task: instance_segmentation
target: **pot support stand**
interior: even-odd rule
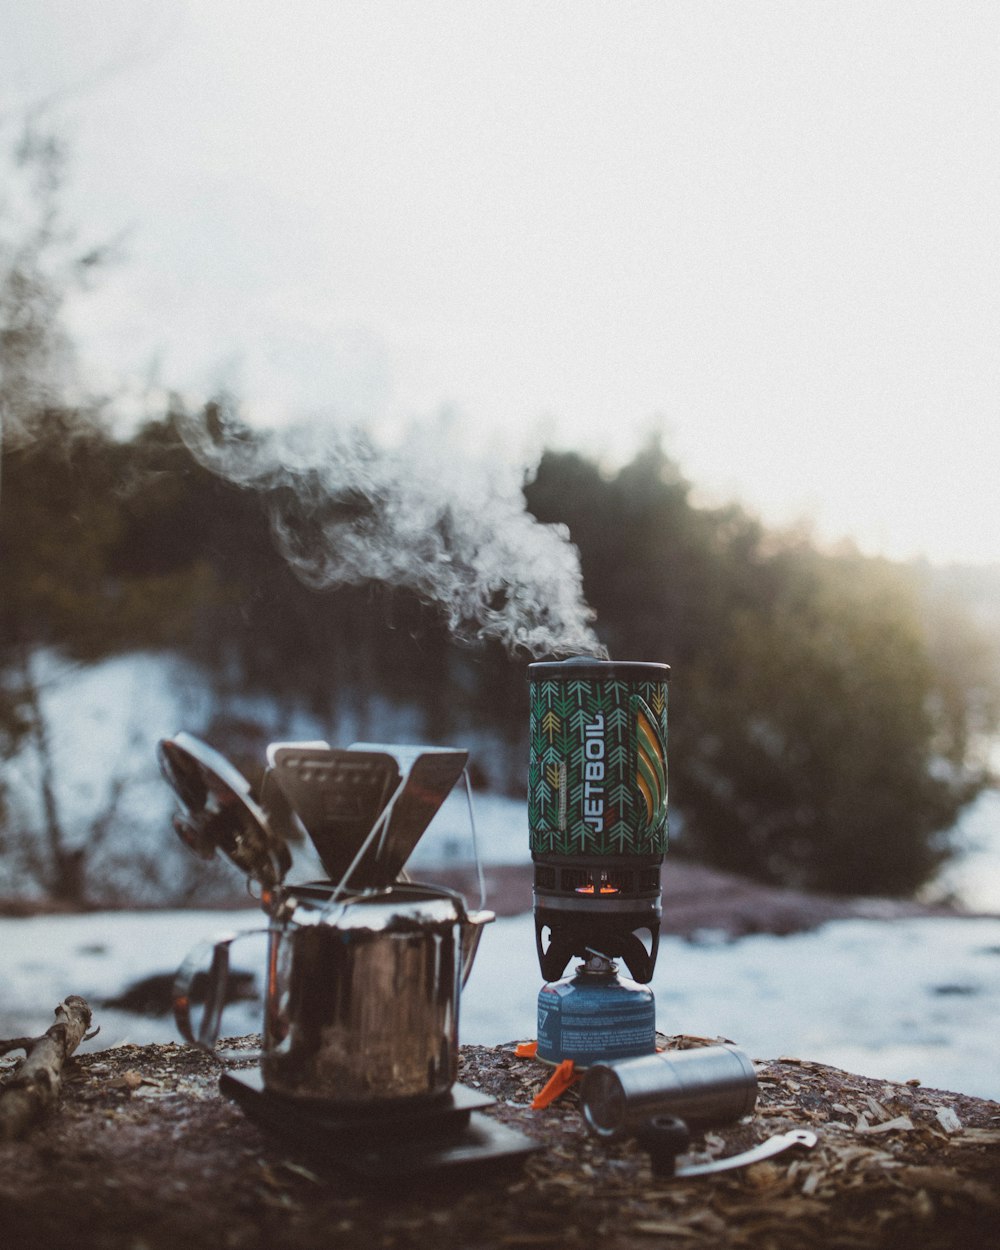
[[[442,1098],[353,1109],[316,1099],[294,1098],[267,1090],[258,1068],[224,1072],[220,1078],[220,1092],[235,1102],[256,1125],[277,1134],[332,1167],[369,1180],[418,1177],[440,1172],[480,1168],[490,1172],[519,1165],[541,1145],[480,1111],[496,1103],[493,1097],[457,1084]]]

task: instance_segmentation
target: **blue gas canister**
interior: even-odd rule
[[[593,1064],[655,1053],[655,1007],[653,994],[649,987],[618,975],[617,965],[604,956],[592,954],[584,964],[578,965],[575,975],[543,985],[538,997],[537,1058],[554,1064],[570,1058],[578,1068],[586,1068]]]

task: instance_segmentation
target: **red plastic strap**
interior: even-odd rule
[[[568,1059],[559,1063],[548,1082],[535,1097],[531,1105],[532,1109],[544,1109],[557,1099],[579,1079],[573,1060]]]

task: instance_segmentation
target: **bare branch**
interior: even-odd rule
[[[0,1092],[0,1140],[12,1140],[22,1135],[34,1120],[57,1101],[60,1091],[63,1064],[86,1036],[92,1019],[91,1009],[82,997],[71,995],[55,1009],[56,1022],[38,1039],[16,1039],[17,1045],[27,1050],[27,1058]]]
[[[15,1038],[4,1040],[0,1040],[0,1055],[4,1055],[14,1050],[23,1050],[27,1053],[31,1047],[39,1039],[28,1037],[23,1038]]]

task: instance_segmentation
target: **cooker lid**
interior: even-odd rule
[[[291,866],[291,856],[284,839],[274,828],[263,808],[254,801],[249,781],[220,753],[192,735],[182,732],[158,743],[158,757],[162,773],[176,795],[181,809],[174,817],[174,828],[183,842],[197,855],[209,861],[218,849],[247,875],[267,889],[281,882]]]

